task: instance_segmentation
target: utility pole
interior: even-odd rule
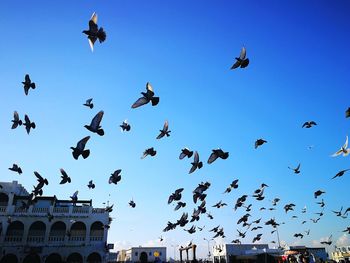
[[[210,254],[210,249],[209,245],[210,241],[215,240],[213,238],[209,240],[205,238],[203,239],[207,241],[208,249],[208,261],[210,261],[211,253]]]

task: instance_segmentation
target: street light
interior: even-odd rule
[[[211,240],[212,242],[214,239],[213,238],[209,240],[205,238],[203,239],[206,240],[208,245],[208,259],[210,260],[211,255],[210,250],[209,244]]]

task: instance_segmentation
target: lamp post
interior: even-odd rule
[[[180,245],[171,245],[172,248],[173,246],[174,252],[174,261],[176,261],[176,253],[175,252],[176,248]]]
[[[208,259],[209,261],[211,256],[209,244],[211,240],[212,242],[214,239],[213,238],[209,240],[205,238],[203,239],[207,241],[208,249]]]

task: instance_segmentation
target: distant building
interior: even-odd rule
[[[350,261],[350,246],[343,246],[341,247],[336,247],[335,251],[331,253],[331,258],[337,262],[345,263]]]
[[[324,247],[315,247],[297,246],[290,246],[285,249],[285,252],[288,253],[291,251],[293,252],[294,251],[303,254],[306,252],[307,252],[313,255],[315,259],[315,260],[320,259],[324,260],[328,259],[328,255]]]
[[[72,262],[76,263],[85,262],[106,262],[108,253],[107,238],[107,230],[104,226],[109,224],[109,213],[103,208],[92,208],[92,200],[86,201],[78,201],[73,205],[70,200],[58,200],[56,196],[50,197],[37,197],[37,201],[26,209],[23,205],[28,199],[29,194],[25,188],[16,181],[12,182],[0,182],[1,187],[0,190],[0,263],[47,263]],[[49,221],[48,213],[54,217]]]
[[[123,250],[119,251],[118,258],[117,262],[166,262],[166,247],[144,247],[138,246],[140,247],[131,247],[131,248],[127,250]]]

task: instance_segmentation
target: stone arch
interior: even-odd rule
[[[7,194],[5,193],[0,193],[0,206],[7,206],[8,204],[9,198]],[[10,253],[9,255],[11,255]]]
[[[102,259],[99,253],[95,252],[93,253],[92,253],[88,256],[87,261],[89,263],[101,263],[102,261]]]
[[[66,225],[65,223],[61,221],[54,222],[51,226],[49,234],[49,241],[51,242],[64,241],[66,233]]]
[[[148,262],[148,257],[147,253],[143,251],[144,252],[141,252],[139,260],[141,263],[145,263]]]
[[[10,223],[7,229],[5,238],[5,242],[21,242],[23,237],[24,231],[24,224],[20,221],[14,221]]]
[[[36,221],[31,224],[31,225],[28,232],[27,242],[44,242],[46,229],[46,224],[41,221]]]
[[[25,257],[22,263],[39,263],[41,262],[40,257],[38,254],[34,253],[32,254],[30,254]]]
[[[18,259],[16,255],[12,254],[8,254],[4,256],[3,256],[0,262],[1,263],[18,263]]]
[[[45,263],[61,263],[63,262],[61,257],[60,255],[56,253],[53,253],[51,254],[46,258]]]
[[[78,221],[80,222],[77,222],[73,223],[70,229],[70,238],[68,238],[72,241],[85,241],[86,233],[86,226],[84,222]]]
[[[70,254],[67,258],[66,262],[69,263],[83,263],[83,257],[78,253],[74,253]]]
[[[102,222],[100,221],[96,221],[91,225],[90,230],[90,241],[101,241],[103,240],[104,232],[104,226]]]

